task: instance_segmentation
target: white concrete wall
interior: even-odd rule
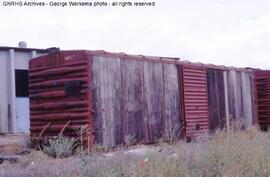
[[[22,99],[16,99],[15,92],[15,69],[19,69],[28,70],[29,66],[29,60],[34,57],[38,56],[43,54],[33,51],[18,51],[11,49],[4,51],[0,51],[0,133],[12,133],[21,132],[21,128],[17,126],[17,123],[20,122],[19,126],[29,127],[29,120],[30,117],[29,112],[29,104],[25,104],[25,101],[17,101]],[[28,98],[21,98],[28,101]],[[18,116],[23,116],[18,120]],[[25,122],[25,125],[21,124]]]
[[[32,53],[30,52],[16,52],[15,55],[15,69],[21,69],[28,70],[29,66],[28,65],[29,60],[32,58]]]
[[[10,104],[9,95],[9,87],[8,83],[9,77],[9,66],[8,62],[9,58],[9,51],[0,51],[0,133],[5,133],[9,132],[9,127],[8,110],[8,105]]]

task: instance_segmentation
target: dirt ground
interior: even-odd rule
[[[9,155],[9,156],[19,154],[22,150],[29,149],[31,143],[29,134],[3,134],[5,135],[0,135],[0,156]]]
[[[175,177],[222,176],[241,177],[270,176],[270,133],[261,132],[257,127],[252,127],[244,131],[232,130],[228,132],[224,131],[218,131],[210,137],[209,136],[199,137],[188,143],[184,141],[176,142],[172,144],[168,144],[165,142],[161,142],[155,145],[139,145],[132,147],[123,147],[106,153],[98,151],[88,156],[84,151],[79,151],[69,158],[59,159],[55,159],[40,151],[31,150],[29,154],[20,155],[17,162],[4,161],[0,166],[0,177]],[[12,142],[12,137],[7,141]]]
[[[146,161],[149,154],[158,152],[162,149],[157,146],[137,145],[139,146],[130,147],[126,149],[119,149],[113,152],[101,153],[102,152],[89,155],[82,156],[79,152],[71,157],[62,159],[55,159],[46,155],[41,151],[37,151],[33,150],[28,154],[17,156],[19,157],[17,162],[13,162],[5,161],[0,165],[0,177],[76,177],[93,176],[85,173],[88,167],[88,164],[97,163],[104,163],[104,167],[115,163],[119,161],[134,161],[134,164],[137,165]],[[94,174],[95,177],[101,176],[98,174]],[[116,176],[112,174],[112,177]],[[92,172],[92,167],[90,169]],[[166,150],[168,152],[167,147]],[[120,175],[116,175],[117,177]],[[100,169],[100,167],[97,168]]]

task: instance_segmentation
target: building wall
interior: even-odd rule
[[[38,53],[37,55],[35,51],[26,52],[16,51],[15,53],[15,57],[13,58],[15,58],[14,62],[15,66],[15,69],[23,69],[28,70],[29,66],[29,64],[28,64],[30,59],[32,58],[41,55]]]
[[[0,133],[13,133],[18,132],[17,121],[19,121],[18,118],[23,119],[19,122],[29,124],[29,100],[27,97],[23,98],[16,98],[15,87],[15,70],[17,69],[28,70],[28,63],[30,59],[36,56],[42,55],[42,53],[38,53],[34,50],[24,51],[17,51],[13,49],[9,49],[5,50],[1,50],[0,53]],[[16,106],[19,106],[18,110],[16,113]],[[29,125],[22,125],[28,127]],[[20,108],[23,107],[23,109]]]
[[[0,51],[0,133],[8,133],[9,131],[9,127],[10,123],[8,117],[9,117],[8,108],[9,103],[10,105],[9,92],[9,83],[8,81],[10,80],[9,69],[9,55],[8,51]]]

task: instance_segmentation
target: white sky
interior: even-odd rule
[[[93,8],[89,7],[73,8],[65,8],[57,7],[53,8],[23,7],[3,7],[1,0],[0,15],[1,19],[0,30],[0,45],[5,46],[17,46],[19,41],[27,41],[28,47],[39,48],[46,48],[54,46],[64,49],[89,49],[94,50],[99,49],[114,52],[124,52],[130,54],[137,54],[174,57],[180,57],[181,59],[206,63],[222,64],[226,65],[258,67],[266,69],[270,69],[270,0],[156,0],[156,7],[149,8],[114,8],[110,7],[106,8]]]

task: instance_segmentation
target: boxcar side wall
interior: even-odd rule
[[[254,87],[254,72],[237,71],[233,70],[224,71],[220,70],[208,69],[207,73],[208,77],[208,90],[209,112],[210,128],[212,132],[217,128],[221,128],[230,126],[231,122],[237,122],[241,123],[244,127],[248,127],[256,123],[255,118],[256,114],[254,112],[256,107]]]
[[[179,100],[178,69],[176,65],[172,64],[134,60],[129,60],[99,56],[94,56],[93,61],[93,85],[92,83],[94,118],[94,134],[96,143],[100,144],[106,147],[110,147],[122,144],[131,144],[140,142],[149,143],[157,142],[161,138],[169,139],[175,136],[180,136],[180,119]]]
[[[172,61],[159,60],[155,59],[124,55],[110,54],[80,51],[65,51],[47,55],[30,61],[29,79],[31,135],[37,137],[42,133],[49,136],[58,135],[63,129],[64,135],[77,136],[76,130],[82,126],[87,126],[93,134],[95,143],[105,147],[114,147],[118,145],[130,145],[138,143],[154,143],[162,139],[168,141],[178,139],[183,135],[191,138],[207,132],[212,132],[219,128],[229,127],[234,120],[244,122],[244,128],[256,123],[256,103],[254,73],[247,70],[211,68],[201,64],[184,63]],[[258,108],[263,108],[268,105],[261,97],[268,93],[263,92],[264,84],[269,81],[262,78],[261,86],[257,83],[260,99]],[[258,115],[264,115],[261,110]]]

